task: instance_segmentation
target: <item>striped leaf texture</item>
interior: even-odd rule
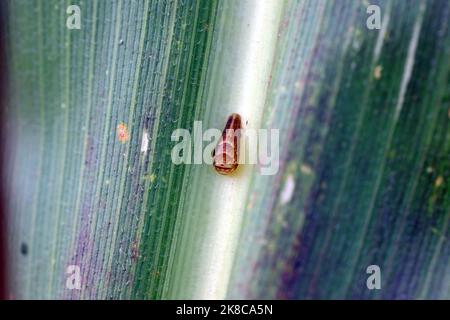
[[[405,299],[450,299],[450,2],[446,0],[377,1],[285,0],[75,0],[10,0],[0,5],[5,24],[8,88],[4,143],[7,210],[8,297],[14,299]],[[222,129],[230,113],[240,113],[246,128],[279,130],[279,161],[274,175],[261,175],[263,164],[239,166],[237,173],[222,177],[208,164],[176,164],[172,161],[173,131],[182,127],[194,133],[194,121],[202,121],[202,127]],[[382,288],[371,291],[367,285],[368,266],[379,266]],[[381,10],[381,29],[368,29],[368,5],[377,5]],[[68,6],[80,7],[81,29],[67,28]],[[78,267],[81,278],[81,288],[71,288],[67,281]]]

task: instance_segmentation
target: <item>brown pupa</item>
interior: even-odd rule
[[[234,113],[229,116],[221,137],[213,153],[213,165],[215,169],[219,174],[226,175],[230,174],[235,171],[238,166],[238,146],[239,132],[235,131],[242,129],[241,118],[239,114]]]

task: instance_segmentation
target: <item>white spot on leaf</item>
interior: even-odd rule
[[[289,175],[286,180],[282,191],[281,194],[281,204],[285,204],[289,202],[291,200],[295,187],[295,183],[294,179],[292,175]]]
[[[141,147],[141,152],[146,153],[148,149],[148,144],[149,140],[148,138],[148,134],[146,130],[144,130],[142,138]]]

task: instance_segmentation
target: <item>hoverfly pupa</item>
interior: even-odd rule
[[[219,141],[216,147],[213,152],[213,165],[215,169],[219,174],[226,175],[230,174],[235,171],[238,166],[238,144],[239,134],[238,130],[242,128],[241,122],[241,118],[239,114],[234,113],[229,116],[226,124]]]

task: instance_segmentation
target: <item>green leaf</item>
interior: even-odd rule
[[[450,163],[449,99],[450,71],[449,3],[444,1],[379,1],[383,17],[382,30],[366,30],[366,3],[357,2],[306,1],[291,2],[283,18],[284,24],[273,69],[273,79],[266,103],[263,122],[267,127],[280,128],[283,140],[280,144],[281,171],[275,176],[254,176],[249,197],[228,293],[230,298],[319,298],[324,299],[365,298],[435,298],[446,299],[450,297],[449,229],[450,209],[449,193]],[[381,270],[381,290],[367,290],[368,265],[378,265]]]
[[[449,96],[450,88],[449,1],[373,1],[381,7],[382,30],[369,30],[366,25],[368,3],[361,1],[142,0],[138,1],[42,1],[10,0],[6,5],[9,86],[6,146],[7,162],[9,296],[13,298],[119,299],[322,298],[450,298],[449,194],[450,166]],[[222,128],[229,114],[240,113],[246,128],[280,129],[280,163],[276,175],[261,175],[260,165],[241,165],[235,175],[219,176],[209,164],[175,165],[171,160],[173,130],[183,127],[193,133],[195,120],[202,121],[203,128]],[[380,265],[382,290],[367,290],[368,265]],[[68,5],[81,7],[81,30],[66,28]],[[68,266],[80,266],[81,290],[68,289]]]

